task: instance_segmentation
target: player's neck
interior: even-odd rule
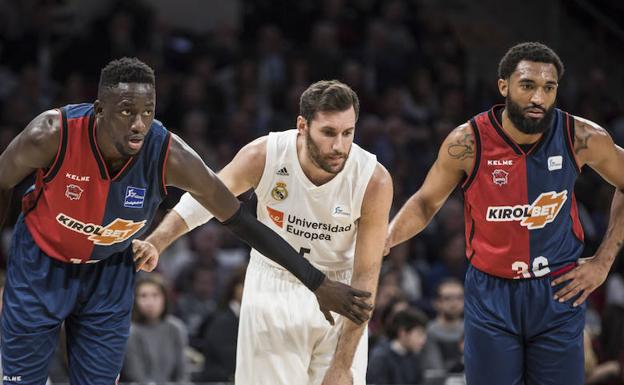
[[[314,185],[319,186],[328,182],[334,178],[337,174],[329,173],[327,172],[315,164],[312,160],[304,143],[303,137],[300,134],[297,139],[297,157],[302,170],[305,175]]]
[[[530,134],[526,134],[519,130],[513,123],[509,118],[506,107],[502,112],[502,127],[506,134],[518,144],[531,144],[537,142],[541,137],[544,133]]]
[[[110,139],[105,133],[105,128],[101,128],[99,120],[96,121],[95,140],[105,163],[108,169],[109,173],[113,173],[120,169],[127,162],[128,158],[119,153]]]

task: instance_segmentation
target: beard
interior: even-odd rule
[[[344,160],[341,165],[337,167],[330,165],[328,161],[324,159],[324,157],[321,153],[320,148],[312,138],[310,134],[309,128],[306,132],[306,148],[308,152],[310,158],[315,165],[325,171],[331,174],[338,174],[345,166],[348,153],[333,152],[328,156],[334,156],[338,155],[342,156]]]
[[[518,104],[513,101],[509,95],[506,98],[505,103],[508,117],[515,127],[523,133],[530,135],[543,133],[550,128],[554,114],[555,103],[547,110],[541,107],[532,104],[524,109]],[[524,110],[529,109],[537,109],[535,108],[542,110],[544,114],[542,118],[536,119],[524,116]]]

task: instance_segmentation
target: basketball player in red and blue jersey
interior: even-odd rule
[[[97,101],[92,104],[71,105],[45,112],[33,120],[10,144],[0,158],[0,217],[4,217],[12,187],[32,173],[36,172],[36,182],[23,199],[23,211],[15,227],[9,258],[2,316],[2,363],[4,384],[45,384],[50,359],[55,349],[61,323],[65,321],[70,379],[72,384],[112,385],[116,382],[122,363],[129,330],[136,267],[131,243],[148,228],[158,206],[166,194],[168,185],[186,190],[240,238],[289,270],[315,293],[321,310],[328,315],[330,309],[360,324],[369,318],[370,306],[364,301],[370,294],[328,279],[275,233],[242,209],[238,201],[196,154],[179,138],[154,119],[155,102],[154,74],[151,68],[137,59],[124,58],[109,63],[101,72]]]
[[[584,302],[590,293],[603,283],[624,239],[624,172],[624,150],[616,145],[606,131],[594,123],[555,108],[557,88],[565,68],[555,52],[541,43],[522,43],[511,48],[500,61],[498,87],[506,103],[476,116],[450,133],[441,146],[438,157],[421,187],[406,203],[391,223],[387,243],[391,247],[408,239],[423,230],[457,185],[461,183],[465,204],[466,255],[470,264],[465,281],[465,362],[467,383],[471,385],[579,385],[584,383],[583,332],[585,313]],[[583,234],[573,191],[576,178],[586,164],[616,187],[607,234],[594,257],[584,264],[578,264],[583,248]]]

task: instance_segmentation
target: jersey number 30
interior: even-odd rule
[[[527,263],[523,261],[517,261],[512,264],[512,270],[516,272],[517,276],[516,278],[521,278],[542,277],[550,272],[549,263],[546,257],[540,256],[533,260],[532,266],[532,270],[529,272],[529,267]]]

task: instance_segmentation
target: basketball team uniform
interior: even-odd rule
[[[351,280],[358,223],[364,193],[377,163],[374,156],[353,143],[343,170],[327,183],[316,187],[305,175],[298,160],[296,145],[297,130],[268,134],[266,160],[263,174],[255,191],[258,197],[257,218],[276,232],[313,264],[330,278],[348,284]],[[333,313],[336,324],[332,327],[321,313],[315,296],[289,272],[253,249],[246,276],[241,308],[237,350],[236,385],[320,385],[333,356],[344,319]],[[367,362],[367,337],[365,333],[359,342],[352,367],[355,385],[364,385]]]
[[[584,384],[583,335],[585,306],[572,307],[573,300],[561,304],[552,298],[559,287],[551,287],[551,280],[575,267],[583,249],[583,235],[573,189],[580,170],[573,149],[574,121],[572,116],[556,108],[551,126],[534,146],[517,145],[503,130],[501,123],[502,106],[496,106],[489,111],[477,115],[470,122],[475,135],[476,153],[473,170],[463,184],[465,207],[467,257],[470,262],[465,284],[465,358],[467,383],[474,385],[538,385],[563,385]]]
[[[132,157],[115,176],[109,173],[95,139],[97,127],[92,103],[61,107],[61,125],[60,146],[51,168],[37,171],[35,184],[23,198],[21,215],[15,227],[9,257],[2,318],[2,361],[4,384],[45,384],[49,362],[56,348],[61,323],[65,322],[71,384],[114,384],[120,371],[129,330],[135,277],[131,241],[147,230],[158,206],[166,193],[164,182],[164,166],[169,150],[170,134],[159,121],[154,121],[138,154]]]

